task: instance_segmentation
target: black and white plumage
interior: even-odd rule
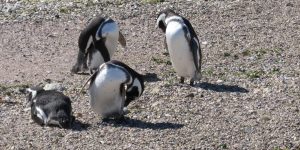
[[[141,95],[144,89],[144,85],[143,81],[142,76],[129,67],[125,64],[119,61],[113,60],[100,65],[99,69],[92,77],[90,82],[89,93],[91,98],[90,100],[90,104],[92,108],[96,113],[100,114],[103,118],[116,117],[118,118],[124,116],[124,109],[131,101],[135,99]]]
[[[29,102],[31,107],[31,118],[37,123],[41,125],[52,126],[50,125],[58,126],[62,128],[70,128],[73,121],[74,121],[74,117],[72,115],[72,111],[71,102],[69,98],[60,92],[53,90],[44,90],[41,88],[28,88],[27,91],[29,92],[28,99]]]
[[[144,81],[143,76],[131,68],[127,65],[122,62],[116,60],[112,60],[107,63],[111,63],[122,67],[127,70],[132,78],[132,82],[128,85],[126,92],[126,94],[125,107],[127,107],[128,106],[130,102],[136,99],[141,96],[144,90]]]
[[[126,46],[126,42],[123,35],[122,35],[116,22],[109,18],[99,16],[94,18],[81,33],[79,37],[78,42],[79,50],[76,64],[72,67],[71,72],[73,73],[77,73],[81,71],[88,69],[92,72],[96,70],[101,64],[110,60],[114,53],[117,48],[118,40],[124,48]]]
[[[191,78],[190,85],[193,85],[195,80],[201,80],[201,67],[202,55],[198,37],[192,26],[188,20],[174,12],[172,9],[167,9],[160,12],[157,21],[156,26],[162,29],[165,34],[165,43],[170,54],[172,65],[177,73],[181,78],[181,83],[184,83],[184,77]]]

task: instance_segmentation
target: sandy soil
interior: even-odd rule
[[[0,149],[7,149],[192,149],[300,149],[300,116],[299,112],[300,96],[300,17],[300,0],[285,0],[281,1],[271,0],[232,0],[228,1],[216,0],[183,1],[179,0],[152,4],[140,1],[103,1],[59,2],[55,1],[44,2],[13,1],[0,3],[0,134]],[[66,89],[64,93],[74,99],[87,75],[70,75],[70,70],[76,59],[78,35],[88,20],[97,14],[108,15],[118,22],[128,44],[126,50],[119,47],[117,52],[113,59],[121,60],[142,74],[147,75],[145,93],[137,100],[130,104],[126,122],[120,123],[113,122],[103,123],[100,119],[89,107],[89,98],[86,93],[82,93],[79,99],[72,101],[73,110],[76,120],[71,130],[49,127],[41,127],[30,120],[30,112],[25,110],[25,99],[24,88],[33,85],[43,85],[56,82],[61,83]],[[163,41],[164,36],[160,30],[155,28],[156,17],[159,11],[167,7],[172,7],[178,12],[190,20],[200,38],[203,54],[203,78],[195,87],[191,87],[187,84],[180,84],[165,52]]]

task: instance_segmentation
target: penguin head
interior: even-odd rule
[[[48,120],[49,118],[48,124],[54,125],[58,126],[62,128],[69,128],[71,127],[71,123],[73,122],[74,117],[71,116],[71,114],[68,114],[65,109],[61,109],[56,112],[54,111],[53,110],[50,114]]]
[[[138,77],[134,78],[132,85],[128,87],[126,94],[127,99],[133,100],[136,99],[136,98],[141,96],[144,90],[144,82],[142,78],[141,77]]]
[[[160,12],[157,18],[156,27],[158,27],[163,30],[164,34],[166,30],[166,23],[165,21],[167,17],[171,14],[175,14],[175,12],[171,9],[168,8]]]
[[[33,102],[36,98],[37,94],[43,91],[44,91],[44,89],[40,87],[30,87],[32,88],[27,88],[26,91],[28,93],[27,98],[27,105],[30,105],[28,106],[32,105]]]

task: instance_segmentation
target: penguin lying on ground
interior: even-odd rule
[[[195,80],[201,80],[201,63],[202,57],[201,50],[198,38],[192,26],[188,20],[174,12],[172,9],[167,9],[160,12],[157,20],[156,27],[160,27],[165,34],[165,43],[170,54],[171,61],[174,68],[176,72],[180,77],[180,83],[184,83],[184,77],[191,78],[190,85],[193,86]]]
[[[101,65],[98,70],[91,78],[89,90],[90,98],[90,104],[93,110],[97,113],[101,115],[103,119],[111,117],[116,118],[122,118],[125,113],[124,111],[130,102],[138,97],[143,93],[144,89],[144,81],[142,76],[125,64],[119,61],[113,60]]]
[[[53,90],[45,90],[41,88],[28,88],[27,91],[29,92],[28,99],[29,102],[31,107],[31,118],[37,123],[41,125],[52,126],[50,125],[58,126],[62,128],[70,128],[72,123],[75,119],[72,115],[72,111],[71,102],[69,98],[60,92]]]
[[[119,30],[119,27],[117,23],[111,19],[99,16],[94,18],[81,33],[79,37],[78,42],[79,50],[76,64],[72,67],[71,72],[76,73],[89,69],[91,73],[95,71],[101,64],[110,60],[114,53],[117,48],[118,40],[124,48],[126,46],[126,42],[123,36]],[[88,65],[87,63],[88,60]]]

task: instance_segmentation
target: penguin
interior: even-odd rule
[[[176,13],[170,9],[165,9],[159,13],[157,18],[156,27],[159,27],[165,34],[165,45],[169,53],[173,68],[180,77],[180,83],[184,83],[184,78],[190,78],[190,85],[193,86],[195,81],[201,79],[201,68],[202,54],[198,38],[191,24],[188,20]]]
[[[132,83],[129,84],[126,91],[126,97],[124,106],[126,107],[130,104],[129,103],[141,96],[144,90],[144,81],[143,76],[134,70],[124,63],[120,61],[114,60],[112,60],[107,63],[111,63],[119,66],[122,67],[127,70],[130,74],[132,78]]]
[[[78,51],[77,60],[74,66],[72,67],[71,72],[72,73],[84,72],[85,70],[89,70],[91,74],[103,63],[109,61],[117,48],[118,40],[123,47],[127,45],[124,37],[122,33],[120,32],[118,24],[110,18],[106,17],[97,16],[96,18],[92,19],[88,25],[84,28],[80,34],[78,41],[79,53]]]
[[[90,83],[89,89],[88,89],[90,97],[90,104],[94,112],[95,112],[102,116],[103,120],[112,117],[118,119],[124,117],[124,110],[123,112],[125,102],[126,90],[127,86],[133,81],[128,71],[122,67],[111,63],[103,63],[96,72],[92,75]]]
[[[31,118],[32,118],[34,122],[38,123],[39,125],[54,126],[58,126],[62,128],[70,128],[75,118],[72,114],[72,110],[70,98],[66,96],[62,93],[55,90],[45,90],[39,87],[32,87],[34,88],[29,88],[25,90],[30,93],[27,97],[27,99],[31,108]]]

